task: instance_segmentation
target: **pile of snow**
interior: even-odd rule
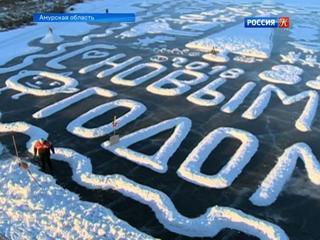
[[[153,238],[137,230],[124,221],[119,219],[109,210],[97,204],[81,201],[77,195],[72,193],[56,184],[54,178],[41,172],[34,166],[29,164],[33,176],[39,184],[31,180],[28,174],[20,169],[14,161],[10,160],[1,160],[0,169],[0,202],[1,206],[0,211],[0,236],[2,235],[9,239],[26,239],[30,240],[35,239],[110,239],[153,239]]]
[[[299,76],[303,73],[303,69],[300,68],[296,66],[290,65],[274,65],[271,70],[260,72],[259,76],[262,80],[273,83],[285,84],[289,85],[293,85],[300,82],[301,81],[301,77]]]
[[[47,34],[40,40],[40,43],[45,44],[53,44],[58,43],[64,40],[63,39],[63,38],[53,33],[53,31],[49,30]]]
[[[248,56],[260,58],[267,58],[270,56],[272,48],[272,42],[273,30],[270,28],[258,28],[253,31],[249,28],[244,28],[242,23],[238,25],[228,28],[220,32],[212,34],[204,38],[190,42],[191,43],[186,44],[186,47],[200,50],[205,52],[209,52],[213,49],[218,51],[222,51],[226,50],[233,53]]]

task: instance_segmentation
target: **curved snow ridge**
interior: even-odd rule
[[[290,65],[284,65],[280,64],[282,65],[276,65],[271,68],[271,70],[261,72],[258,76],[263,80],[268,82],[275,83],[290,85],[293,85],[298,83],[302,80],[301,79],[300,75],[303,73],[303,69],[300,68],[296,66]]]
[[[262,182],[259,187],[254,194],[250,197],[250,201],[255,205],[260,206],[266,206],[270,205],[275,202],[287,181],[289,180],[295,168],[297,163],[297,159],[301,159],[304,163],[309,178],[311,182],[317,185],[320,185],[320,164],[319,162],[313,153],[312,150],[306,143],[301,142],[292,145],[285,150],[283,154],[279,157],[275,166],[269,173],[267,176]]]
[[[31,94],[37,96],[46,96],[53,95],[59,93],[70,93],[78,91],[77,87],[79,82],[75,79],[70,77],[55,73],[42,71],[34,71],[22,70],[17,74],[11,77],[5,82],[7,87],[15,90],[25,94]],[[29,76],[40,76],[48,78],[54,80],[59,81],[64,83],[64,85],[60,87],[56,87],[51,89],[41,89],[31,88],[25,85],[19,83],[19,80],[23,78]]]
[[[111,78],[111,82],[118,85],[131,86],[137,86],[153,78],[158,75],[167,70],[167,67],[164,66],[158,63],[142,63],[122,72],[121,72],[117,74]],[[125,79],[125,78],[133,73],[137,72],[142,69],[144,69],[145,68],[153,68],[154,70],[140,77],[136,78],[132,80]]]
[[[48,117],[59,111],[60,111],[80,101],[93,95],[97,95],[102,96],[107,98],[111,98],[117,96],[117,93],[109,90],[98,87],[93,87],[84,90],[71,96],[64,99],[48,106],[38,111],[32,115],[34,119],[39,119]]]
[[[176,151],[189,132],[191,128],[192,123],[190,119],[185,117],[179,117],[167,120],[166,120],[159,123],[146,128],[144,128],[125,136],[120,139],[118,143],[111,145],[109,141],[104,142],[101,146],[107,150],[112,152],[118,156],[123,157],[129,160],[138,164],[149,168],[160,173],[165,173],[168,168],[167,163],[170,158]],[[173,128],[175,127],[173,134],[166,141],[156,153],[152,155],[148,155],[137,152],[130,149],[128,147],[135,143],[148,138],[166,130]]]
[[[127,99],[120,99],[100,105],[81,115],[69,123],[66,129],[73,134],[83,138],[96,138],[104,136],[110,133],[114,130],[118,129],[133,121],[144,113],[146,109],[145,105],[139,102]],[[113,128],[112,122],[95,128],[89,128],[83,127],[84,124],[98,116],[99,116],[113,109],[119,107],[123,107],[128,108],[131,110],[116,120],[117,125]]]
[[[0,211],[0,235],[10,239],[85,239],[89,240],[98,239],[131,239],[140,240],[153,238],[137,230],[124,221],[117,218],[110,210],[103,207],[98,204],[81,201],[77,195],[68,191],[55,183],[55,179],[41,172],[33,165],[29,164],[32,173],[41,187],[31,181],[28,175],[18,167],[15,163],[10,160],[1,161],[0,172],[0,202],[1,206]]]
[[[211,237],[216,235],[222,230],[227,228],[236,230],[258,237],[259,239],[280,240],[287,240],[288,238],[285,232],[278,226],[266,221],[254,217],[232,208],[215,206],[208,209],[206,213],[196,218],[187,218],[179,213],[168,196],[163,192],[135,182],[121,175],[116,174],[105,176],[92,174],[92,168],[90,159],[70,149],[62,148],[58,148],[55,155],[53,157],[54,159],[67,162],[71,166],[73,173],[72,178],[81,185],[91,189],[114,190],[128,197],[148,206],[154,211],[157,218],[166,228],[173,232],[192,237]]]
[[[224,127],[220,127],[207,135],[189,155],[185,161],[180,166],[177,173],[183,179],[201,186],[212,188],[225,188],[231,185],[232,183],[242,171],[245,166],[246,166],[257,150],[259,145],[258,139],[252,134],[246,131],[234,128]],[[201,173],[201,167],[210,154],[225,138],[233,138],[241,141],[241,145],[237,150],[228,163],[216,174],[211,176]]]
[[[83,37],[82,40],[75,42],[70,42],[61,44],[57,46],[56,50],[53,51],[48,53],[42,54],[36,54],[30,55],[24,58],[24,59],[21,63],[8,67],[6,67],[0,68],[0,74],[1,74],[18,70],[24,68],[33,64],[34,60],[41,58],[47,58],[54,57],[62,53],[66,52],[66,49],[69,47],[81,46],[92,41],[92,38],[103,38],[109,36],[113,34],[113,30],[122,29],[130,25],[123,23],[119,26],[121,27],[116,27],[108,29],[102,34],[90,34],[86,36]],[[116,48],[115,46],[112,47]]]
[[[50,60],[46,64],[46,66],[55,69],[57,69],[61,70],[62,69],[66,69],[66,66],[62,65],[61,62],[71,58],[87,51],[89,51],[95,49],[105,49],[109,50],[117,48],[116,47],[111,45],[103,44],[93,44],[95,45],[90,45],[70,52],[63,55]]]
[[[164,77],[157,81],[147,86],[146,90],[157,95],[170,96],[174,96],[181,95],[190,90],[192,88],[189,86],[193,86],[201,83],[207,81],[208,77],[206,74],[186,69],[181,69],[170,73]],[[189,80],[181,80],[176,78],[184,74],[189,75],[194,77],[193,79]],[[169,88],[163,87],[166,85],[173,85],[177,87]]]
[[[306,98],[308,98],[307,104],[305,106],[302,113],[296,121],[295,126],[298,130],[303,132],[310,131],[312,123],[317,111],[318,106],[319,98],[317,91],[313,90],[307,90],[299,93],[295,95],[289,96],[280,88],[272,84],[268,84],[262,88],[258,96],[251,105],[242,115],[242,117],[250,120],[258,118],[263,112],[268,105],[270,101],[272,92],[274,92],[278,97],[284,105],[290,105],[294,103],[298,102]]]

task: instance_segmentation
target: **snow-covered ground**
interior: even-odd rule
[[[102,239],[153,239],[152,237],[145,234],[132,227],[127,223],[119,219],[108,209],[98,204],[86,202],[79,199],[79,196],[64,189],[60,186],[56,184],[54,178],[39,171],[37,167],[29,164],[32,175],[37,182],[33,181],[26,171],[21,170],[13,157],[10,159],[0,159],[0,236],[2,235],[9,239],[23,239],[27,240],[42,239]]]

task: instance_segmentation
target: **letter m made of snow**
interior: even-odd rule
[[[305,132],[311,130],[311,126],[314,118],[316,114],[318,105],[319,97],[317,92],[313,90],[307,90],[292,96],[288,96],[283,90],[276,86],[272,84],[268,84],[262,88],[258,96],[251,105],[242,115],[243,118],[250,119],[255,119],[259,117],[263,112],[268,105],[270,101],[272,92],[274,92],[278,97],[284,105],[290,105],[294,103],[298,102],[306,98],[309,98],[300,116],[296,121],[295,126],[299,131]]]
[[[250,200],[254,205],[261,206],[266,206],[270,205],[275,202],[283,188],[285,184],[290,178],[295,168],[297,163],[297,159],[301,159],[304,163],[308,176],[312,183],[320,186],[320,163],[312,152],[311,148],[305,143],[299,142],[287,148],[281,156],[279,157],[275,166],[269,173],[252,196],[251,195]]]

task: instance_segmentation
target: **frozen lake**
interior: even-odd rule
[[[59,185],[79,195],[81,200],[97,203],[111,210],[115,216],[125,221],[140,231],[156,238],[173,239],[274,239],[309,240],[320,239],[318,228],[320,208],[320,164],[318,102],[320,65],[317,61],[320,49],[320,26],[317,22],[320,16],[320,6],[309,8],[294,4],[289,6],[255,3],[216,2],[198,1],[195,5],[184,1],[148,1],[143,3],[128,4],[138,15],[136,23],[87,26],[87,32],[66,35],[55,33],[42,41],[45,33],[28,43],[36,52],[11,59],[1,59],[0,73],[1,105],[0,142],[13,153],[10,131],[21,133],[15,135],[23,157],[31,159],[25,147],[28,137],[41,134],[4,124],[20,121],[33,125],[48,133],[50,141],[59,149],[57,156],[53,156],[54,177]],[[289,16],[293,27],[286,29],[243,29],[243,17],[260,15]],[[112,146],[108,139],[113,135],[112,120],[117,115],[116,133],[120,135],[120,142]],[[215,224],[215,213],[208,214],[207,209],[217,206],[222,207],[219,223]],[[245,214],[238,224],[229,210],[240,210]],[[265,221],[265,225],[250,224],[248,215]]]

